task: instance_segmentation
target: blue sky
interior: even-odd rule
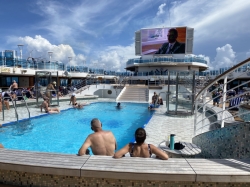
[[[68,63],[68,57],[72,57],[70,65],[82,65],[86,64],[90,67],[95,67],[120,71],[124,71],[126,61],[131,58],[135,58],[134,43],[134,32],[143,28],[187,26],[194,28],[194,47],[193,51],[195,55],[204,56],[209,62],[210,69],[216,69],[220,67],[231,66],[249,57],[250,57],[250,26],[249,22],[250,14],[250,1],[246,0],[182,0],[178,1],[170,0],[142,0],[138,1],[132,0],[96,0],[92,1],[88,0],[25,0],[21,1],[13,0],[0,0],[1,5],[0,50],[18,50],[17,44],[23,44],[23,57],[27,58],[28,56],[45,58],[49,59],[48,51],[53,51],[52,59]]]

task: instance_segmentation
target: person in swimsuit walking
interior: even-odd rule
[[[131,157],[140,157],[147,158],[151,157],[152,154],[155,154],[157,158],[159,158],[163,160],[167,160],[168,158],[168,157],[167,153],[166,153],[155,146],[151,144],[147,144],[144,142],[146,138],[146,131],[142,128],[138,128],[135,132],[135,139],[136,143],[130,143],[124,146],[123,148],[116,152],[113,158],[120,158],[124,155],[129,152]]]

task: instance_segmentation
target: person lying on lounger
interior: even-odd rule
[[[138,128],[135,132],[135,139],[136,143],[130,143],[126,145],[121,149],[116,152],[113,158],[120,158],[127,153],[129,153],[131,157],[140,157],[147,158],[151,157],[152,154],[155,154],[157,158],[159,158],[163,160],[167,160],[169,158],[166,152],[165,152],[161,150],[155,146],[151,144],[147,144],[144,142],[146,138],[146,131],[142,128]]]

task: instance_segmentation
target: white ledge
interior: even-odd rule
[[[118,159],[114,159],[109,156],[82,156],[61,154],[34,152],[14,150],[4,149],[0,149],[0,170],[7,170],[23,172],[58,175],[68,176],[87,177],[109,178],[113,179],[142,180],[173,181],[209,182],[250,182],[250,159],[239,160],[233,159],[195,159],[175,158],[171,158],[168,160],[162,160],[151,158],[135,158],[125,157]]]

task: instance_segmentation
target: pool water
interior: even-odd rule
[[[134,103],[121,103],[122,108],[117,110],[115,102],[98,102],[84,107],[83,109],[71,109],[63,111],[59,114],[46,115],[29,120],[4,126],[5,127],[0,128],[0,141],[4,146],[5,148],[23,150],[46,152],[76,154],[84,141],[89,134],[93,132],[90,127],[90,121],[94,118],[98,118],[102,122],[103,130],[109,130],[113,132],[116,138],[118,145],[118,149],[122,148],[125,145],[133,140],[135,130],[139,127],[143,127],[150,119],[153,113],[154,112],[147,110],[148,104]]]

